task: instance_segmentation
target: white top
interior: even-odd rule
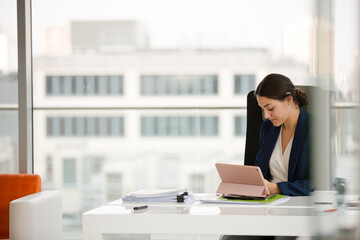
[[[292,137],[287,146],[284,152],[284,154],[282,154],[282,141],[281,143],[282,135],[282,127],[281,125],[280,133],[279,135],[273,151],[270,160],[270,173],[272,177],[272,178],[271,182],[276,183],[281,182],[288,181],[288,171],[289,159],[291,151],[293,139],[293,137]]]

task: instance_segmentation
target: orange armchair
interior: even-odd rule
[[[41,179],[39,175],[29,174],[0,174],[0,239],[5,239],[9,238],[9,220],[10,202],[16,199],[41,191]]]
[[[58,191],[41,191],[41,179],[39,175],[33,174],[0,174],[0,239],[55,239],[60,239],[61,233],[61,221],[62,217],[61,208],[61,193]]]

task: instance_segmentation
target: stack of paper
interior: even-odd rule
[[[122,198],[123,202],[186,202],[193,201],[194,197],[193,198],[193,194],[189,193],[186,188],[182,188],[180,189],[165,189],[167,190],[162,189],[152,190],[148,189],[144,189],[128,193]]]

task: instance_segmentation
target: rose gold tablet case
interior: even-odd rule
[[[257,166],[239,165],[233,164],[215,163],[216,167],[222,182],[220,184],[217,190],[217,193],[236,195],[248,196],[257,197],[268,197],[269,193],[262,174],[261,169]]]

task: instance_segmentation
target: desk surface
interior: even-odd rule
[[[122,233],[137,234],[143,233],[170,234],[215,234],[238,235],[266,235],[289,236],[310,236],[314,234],[314,225],[317,230],[324,228],[333,231],[337,229],[339,211],[334,213],[329,213],[318,215],[314,215],[314,209],[310,205],[310,201],[308,197],[292,197],[290,200],[280,205],[270,206],[259,205],[225,204],[204,204],[197,201],[191,204],[177,203],[145,203],[150,206],[146,209],[134,211],[133,207],[143,204],[128,203],[124,203],[120,200],[115,201],[87,212],[83,213],[83,236],[85,240],[102,239],[102,234]]]

